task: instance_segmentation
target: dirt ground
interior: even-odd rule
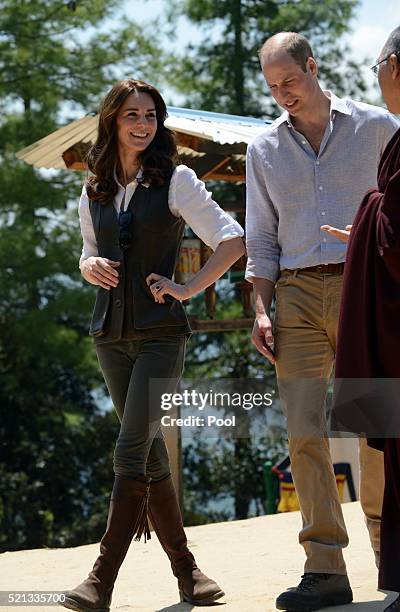
[[[216,580],[226,592],[226,597],[212,607],[223,612],[269,612],[275,610],[274,600],[281,591],[297,583],[303,569],[304,553],[297,540],[301,521],[299,513],[290,513],[188,528],[187,532],[190,546],[201,569]],[[131,611],[186,612],[195,607],[179,602],[178,591],[167,558],[153,533],[152,538],[147,544],[133,542],[116,582],[111,610],[125,612]],[[98,543],[69,549],[42,549],[4,553],[0,555],[0,591],[24,590],[51,591],[66,590],[75,586],[87,576],[98,553]],[[377,574],[359,502],[343,504],[344,513],[350,536],[350,546],[344,551],[354,595],[354,604],[328,609],[332,612],[364,612],[381,611],[397,596],[376,591]],[[51,610],[51,606],[23,606],[24,611]],[[4,606],[1,611],[15,611],[16,606]]]

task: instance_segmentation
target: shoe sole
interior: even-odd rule
[[[180,599],[181,602],[186,602],[198,606],[204,606],[213,604],[217,600],[226,595],[222,590],[212,596],[207,598],[199,599],[192,599],[186,596],[183,591],[179,591]]]
[[[60,602],[60,605],[76,612],[107,612],[111,611],[109,607],[104,608],[88,608],[76,601],[70,598],[66,597],[64,602]]]
[[[351,591],[348,594],[333,595],[328,599],[324,600],[317,603],[311,604],[305,607],[305,605],[300,603],[298,604],[291,602],[286,604],[282,599],[278,598],[275,605],[278,610],[283,610],[287,612],[314,612],[323,608],[327,607],[343,605],[347,604],[352,603],[353,599],[353,594]]]

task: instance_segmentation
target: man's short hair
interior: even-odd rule
[[[386,56],[390,54],[395,53],[400,61],[400,26],[399,26],[393,30],[389,36],[383,50],[383,54]]]
[[[306,65],[309,57],[315,58],[309,41],[301,34],[294,32],[280,33],[287,35],[280,44],[280,48],[288,53],[297,64],[301,66],[302,70],[306,73],[307,69]],[[272,40],[276,35],[266,40],[259,52],[259,56],[261,61],[264,53],[270,45]]]

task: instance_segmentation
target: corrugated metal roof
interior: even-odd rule
[[[180,134],[196,137],[198,139],[213,142],[219,145],[247,144],[266,127],[266,122],[260,119],[173,107],[168,107],[169,116],[164,124],[178,134],[178,144]],[[88,144],[93,143],[96,137],[98,116],[88,115],[59,129],[18,152],[16,157],[34,166],[48,168],[65,169],[66,165],[62,156],[65,151],[79,144]],[[187,142],[182,142],[180,153],[189,156],[199,156],[199,153],[187,146]]]
[[[266,122],[260,119],[205,111],[185,109],[173,107],[168,107],[169,116],[165,123],[166,126],[175,131],[203,138],[221,144],[230,144],[243,143],[248,144],[259,133],[264,130],[266,126]]]

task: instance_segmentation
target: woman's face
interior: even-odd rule
[[[118,146],[127,152],[132,152],[141,153],[147,148],[154,138],[157,130],[157,121],[155,105],[153,99],[149,94],[142,92],[132,92],[126,99],[117,114],[117,128]]]

